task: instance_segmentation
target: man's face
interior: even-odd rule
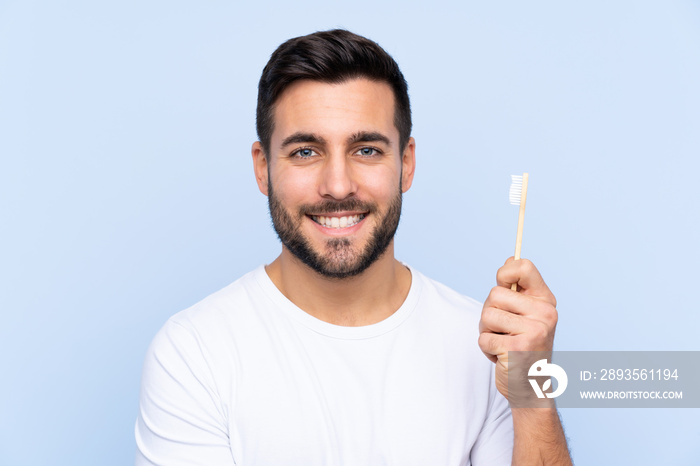
[[[402,192],[408,189],[412,180],[414,143],[412,139],[403,154],[399,154],[399,134],[394,125],[394,95],[389,85],[364,79],[356,79],[339,84],[299,81],[287,88],[276,103],[269,156],[265,161],[266,180],[261,179],[256,161],[256,173],[263,192],[267,191],[273,225],[285,248],[305,264],[323,276],[337,278],[354,276],[364,271],[381,256],[391,244],[400,218]]]

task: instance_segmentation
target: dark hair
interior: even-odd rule
[[[259,82],[256,118],[256,129],[264,152],[269,155],[270,141],[274,125],[274,104],[286,88],[295,81],[305,79],[329,83],[341,83],[351,79],[363,77],[376,81],[385,82],[391,86],[395,100],[394,123],[399,132],[399,145],[402,153],[409,139],[412,125],[407,83],[395,60],[375,42],[345,30],[337,29],[318,32],[286,41],[275,50],[263,71]]]

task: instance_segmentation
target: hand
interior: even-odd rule
[[[497,286],[492,289],[483,306],[480,324],[479,346],[487,357],[496,364],[496,384],[499,391],[508,398],[508,351],[551,351],[557,320],[556,299],[547,286],[535,266],[527,259],[515,260],[511,256],[497,272]],[[517,283],[518,291],[510,290],[512,283]]]

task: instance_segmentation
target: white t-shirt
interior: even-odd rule
[[[230,285],[170,319],[154,338],[144,362],[139,413],[135,429],[137,449],[136,465],[145,465],[379,466],[511,465],[513,429],[508,402],[495,389],[493,364],[482,354],[477,344],[480,304],[412,270],[412,284],[405,302],[394,314],[377,324],[359,327],[336,326],[312,317],[291,302],[278,290],[261,266]]]

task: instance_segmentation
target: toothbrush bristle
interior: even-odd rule
[[[523,177],[519,175],[511,175],[511,183],[509,193],[509,200],[511,205],[520,205],[522,190]]]

